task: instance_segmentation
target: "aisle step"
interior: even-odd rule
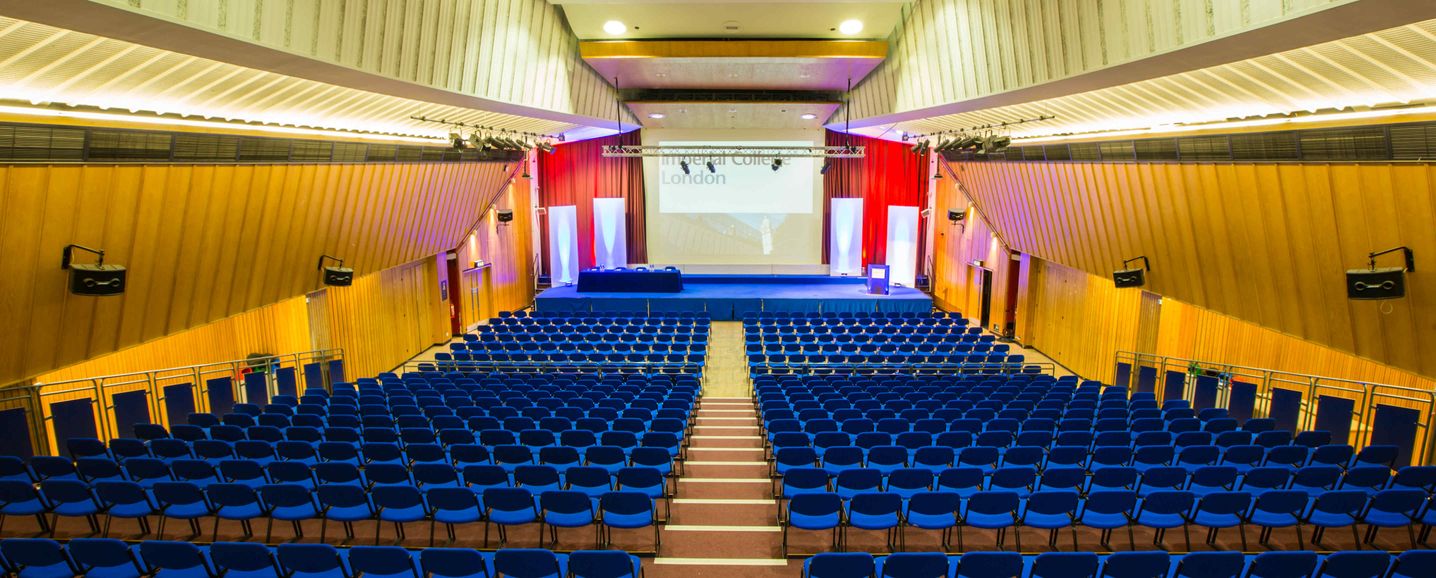
[[[705,500],[701,499],[675,500],[671,510],[670,524],[691,525],[740,526],[768,526],[776,524],[778,505],[774,500],[762,499],[735,500],[729,499]]]
[[[766,482],[770,475],[770,467],[766,461],[753,461],[743,464],[737,464],[722,462],[703,461],[698,463],[688,461],[684,463],[685,471],[685,477],[698,478],[720,478],[724,479],[739,478],[761,479]]]

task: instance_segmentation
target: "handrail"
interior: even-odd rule
[[[121,435],[113,395],[121,393],[144,392],[150,423],[170,426],[167,390],[171,386],[190,385],[194,412],[209,410],[209,380],[229,377],[230,396],[236,403],[246,401],[248,396],[241,375],[260,369],[265,376],[266,397],[279,394],[279,374],[285,371],[298,393],[309,387],[330,388],[334,380],[331,371],[340,371],[344,357],[343,349],[325,349],[273,355],[257,356],[250,358],[30,384],[6,389],[7,394],[23,393],[23,397],[0,399],[0,403],[13,405],[22,399],[32,434],[32,449],[38,454],[57,454],[60,440],[55,439],[54,417],[43,409],[47,404],[75,400],[90,400],[98,409],[94,416],[97,436],[104,441]],[[312,375],[305,370],[314,365],[318,374]],[[309,383],[312,377],[318,377],[320,383]]]
[[[1404,386],[1225,363],[1119,350],[1115,356],[1115,364],[1127,364],[1130,368],[1126,385],[1134,391],[1139,387],[1138,379],[1143,368],[1150,368],[1157,373],[1152,387],[1159,400],[1166,397],[1165,387],[1160,385],[1169,371],[1180,371],[1184,376],[1182,382],[1182,399],[1193,399],[1197,381],[1189,378],[1196,370],[1207,376],[1216,372],[1217,408],[1230,405],[1231,381],[1238,381],[1256,386],[1252,417],[1269,417],[1275,388],[1302,393],[1296,424],[1299,429],[1316,429],[1320,397],[1336,397],[1348,399],[1353,403],[1351,428],[1346,437],[1349,443],[1358,447],[1369,444],[1372,440],[1377,406],[1377,399],[1404,402],[1399,406],[1418,411],[1416,434],[1412,444],[1412,464],[1436,464],[1436,456],[1432,455],[1436,443],[1436,391]]]

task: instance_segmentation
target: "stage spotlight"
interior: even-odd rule
[[[713,161],[709,160],[706,164],[707,169],[709,170],[711,174],[716,174],[716,167]]]
[[[685,159],[680,161],[680,168],[686,176],[691,174],[689,165],[688,161]]]
[[[829,170],[831,166],[831,161],[825,160],[823,164],[820,169],[820,175],[825,175]]]
[[[772,163],[771,167],[774,172],[778,171],[782,165],[782,159],[774,159]]]
[[[453,148],[457,150],[461,150],[467,147],[468,144],[460,133],[450,133],[449,135]]]

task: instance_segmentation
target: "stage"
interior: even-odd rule
[[[536,310],[544,312],[707,312],[715,321],[740,320],[744,314],[754,312],[926,312],[932,309],[932,298],[915,288],[893,287],[890,295],[868,295],[864,278],[802,275],[686,275],[682,276],[683,290],[677,293],[640,293],[578,292],[575,286],[554,287],[540,293],[536,299]]]

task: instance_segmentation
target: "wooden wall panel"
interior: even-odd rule
[[[1153,262],[1146,290],[1344,352],[1427,376],[1436,375],[1436,277],[1417,272],[1408,276],[1408,298],[1388,301],[1350,301],[1345,296],[1344,270],[1365,266],[1367,252],[1407,244],[1418,256],[1436,254],[1436,168],[1426,163],[1302,164],[1210,163],[1052,163],[991,162],[954,165],[955,173],[1013,249],[1105,278],[1127,258],[1146,254]]]
[[[1034,258],[1028,292],[1026,333],[1018,336],[1023,344],[1037,349],[1085,378],[1111,383],[1114,378],[1114,360],[1117,350],[1134,350],[1138,342],[1142,292],[1137,289],[1116,289],[1110,280]]]
[[[464,297],[463,321],[465,327],[470,327],[503,311],[523,309],[531,305],[534,297],[533,206],[531,195],[532,179],[516,177],[494,201],[492,206],[458,249],[458,257],[462,272],[458,287]],[[497,223],[496,214],[499,210],[513,210],[514,219],[507,223]],[[489,264],[485,270],[469,269],[476,260]]]
[[[438,282],[438,260],[432,257],[357,278],[351,287],[332,287],[325,289],[330,337],[333,347],[345,350],[346,374],[350,379],[370,376],[393,369],[434,344],[446,342],[449,336],[447,305],[440,297]]]
[[[1161,308],[1162,319],[1155,353],[1165,356],[1202,360],[1218,360],[1224,363],[1341,378],[1367,382],[1412,387],[1430,390],[1436,389],[1436,381],[1422,376],[1288,335],[1209,310],[1183,303],[1174,299],[1164,299]]]
[[[971,262],[979,260],[993,272],[993,283],[991,309],[991,324],[1002,324],[1007,297],[1004,287],[1011,267],[1021,266],[1019,262],[1009,259],[1009,252],[976,208],[970,208],[967,216],[961,224],[955,224],[947,219],[947,210],[969,208],[971,203],[958,188],[955,178],[934,179],[934,219],[933,294],[939,305],[948,310],[961,312],[976,323],[980,316],[981,291],[978,270]]]
[[[38,376],[36,383],[51,383],[66,380],[243,359],[252,353],[285,354],[310,350],[310,327],[304,297],[296,297],[223,319],[118,352],[102,356]]]
[[[313,291],[321,285],[315,265],[320,254],[336,255],[361,276],[456,248],[488,199],[505,186],[511,175],[502,165],[486,163],[417,163],[413,164],[231,165],[0,165],[0,245],[7,248],[0,260],[0,315],[11,323],[0,339],[0,383],[7,384]],[[108,262],[129,267],[129,286],[122,297],[75,297],[67,292],[68,274],[59,268],[61,249],[70,242],[105,249]]]

